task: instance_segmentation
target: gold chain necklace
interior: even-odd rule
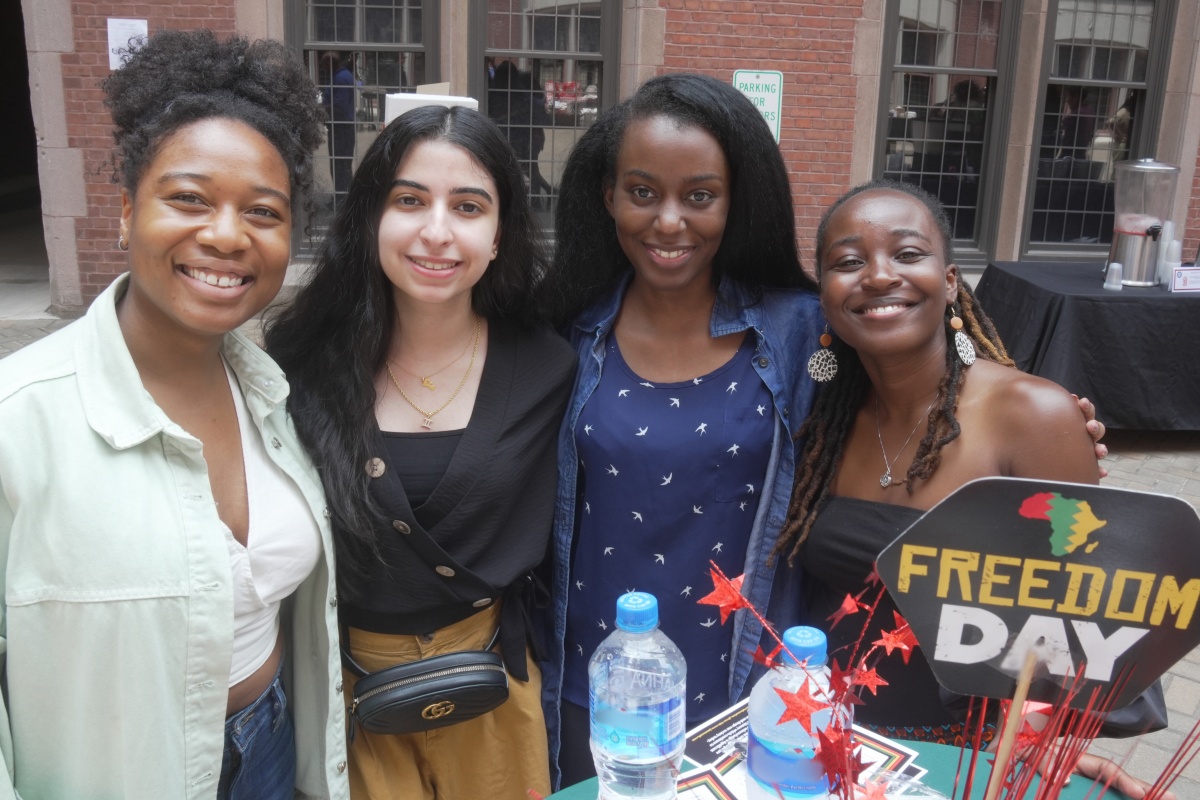
[[[430,391],[436,390],[436,385],[432,382],[431,378],[439,374],[447,369],[461,359],[470,344],[470,340],[468,340],[463,349],[455,359],[436,371],[423,376],[406,369],[398,363],[395,365],[405,373],[418,378],[422,387]]]
[[[456,397],[465,384],[472,370],[477,353],[481,328],[481,319],[476,317],[474,344],[470,361],[466,370],[458,385],[448,399],[437,409],[430,411],[426,411],[416,404],[404,391],[400,386],[391,369],[390,363],[385,366],[391,380],[403,399],[422,416],[422,428],[431,429],[433,424],[433,417],[446,408]]]

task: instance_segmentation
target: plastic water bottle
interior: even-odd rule
[[[676,785],[685,743],[686,664],[682,653],[658,627],[658,602],[653,595],[642,592],[624,593],[617,601],[616,630],[603,641],[589,662],[590,745],[600,784],[600,800],[635,798],[642,800],[671,800],[676,797]]]
[[[792,800],[796,798],[826,798],[830,791],[822,765],[814,756],[818,742],[817,733],[829,726],[833,709],[825,709],[811,714],[811,734],[795,718],[779,723],[787,707],[776,689],[793,694],[808,680],[810,694],[820,703],[829,704],[830,671],[825,667],[827,656],[826,635],[818,629],[800,626],[787,629],[782,637],[786,648],[782,653],[782,663],[760,679],[751,692],[749,704],[748,785],[750,800]],[[789,650],[796,660],[789,658]]]

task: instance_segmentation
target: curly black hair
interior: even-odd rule
[[[786,165],[766,122],[750,100],[732,86],[707,75],[682,73],[658,76],[643,83],[634,96],[603,113],[574,146],[567,159],[559,189],[556,216],[557,239],[553,263],[541,287],[542,303],[556,324],[564,324],[601,297],[615,278],[633,268],[617,240],[615,223],[604,202],[604,189],[615,181],[617,157],[630,122],[661,116],[707,131],[719,142],[728,163],[732,187],[725,230],[713,263],[714,281],[726,273],[751,289],[801,287],[816,291],[816,285],[802,270],[796,244],[794,211]]]
[[[294,206],[311,211],[311,190],[313,182],[313,154],[324,137],[324,115],[316,89],[300,59],[282,43],[268,40],[252,41],[239,37],[220,39],[210,30],[183,31],[163,30],[129,47],[125,64],[106,78],[102,85],[115,127],[114,180],[132,193],[166,138],[183,126],[215,116],[240,121],[255,129],[273,144],[288,167]]]

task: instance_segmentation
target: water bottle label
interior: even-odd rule
[[[610,753],[628,759],[651,759],[672,755],[683,748],[685,731],[684,704],[679,696],[656,703],[641,705],[618,706],[605,703],[593,690],[591,700],[591,740]]]
[[[821,794],[828,791],[828,783],[824,773],[822,764],[813,757],[814,753],[809,749],[798,750],[790,747],[781,752],[775,752],[755,735],[751,729],[748,740],[747,766],[751,776],[758,782],[774,792],[805,794]]]

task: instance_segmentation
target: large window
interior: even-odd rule
[[[1031,249],[1078,249],[1110,243],[1113,229],[1113,164],[1132,156],[1153,155],[1151,114],[1147,114],[1147,94],[1161,89],[1161,74],[1166,57],[1152,58],[1155,30],[1161,35],[1165,3],[1148,0],[1060,0],[1052,6],[1047,41],[1048,53],[1039,123],[1026,242]]]
[[[509,137],[525,172],[531,201],[547,231],[552,227],[556,194],[566,156],[583,131],[593,123],[599,110],[615,101],[616,86],[618,3],[614,0],[586,0],[582,2],[558,2],[554,0],[474,0],[471,94],[481,100],[481,110],[488,114]]]
[[[310,232],[315,237],[324,231],[348,187],[353,170],[382,125],[385,94],[412,91],[417,85],[437,81],[437,0],[298,0],[292,5],[290,25],[294,40],[301,43],[305,61],[318,87],[329,118],[324,157],[316,166],[317,215]],[[312,246],[307,239],[300,248]]]
[[[881,175],[919,185],[939,198],[949,213],[957,246],[965,252],[978,249],[980,238],[980,207],[989,175],[989,147],[998,74],[998,47],[1005,24],[1002,0],[901,0],[890,5],[885,63],[883,98],[886,126],[881,132]]]

